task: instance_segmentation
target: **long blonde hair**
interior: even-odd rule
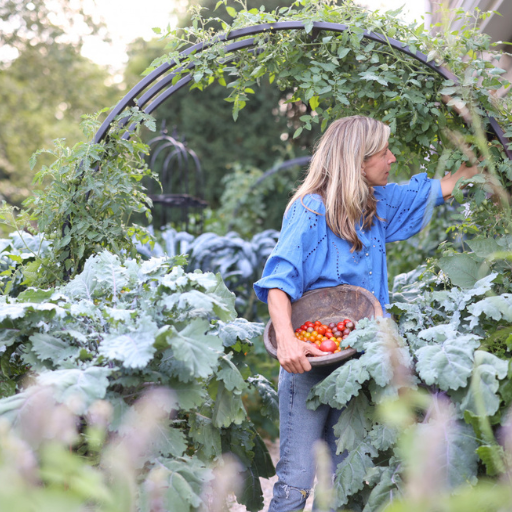
[[[330,125],[317,144],[312,158],[307,176],[298,188],[288,204],[287,211],[294,201],[308,194],[317,194],[322,197],[325,207],[327,224],[336,235],[352,243],[351,252],[362,250],[362,244],[357,235],[356,227],[361,220],[364,229],[371,227],[377,210],[377,203],[372,190],[362,172],[363,162],[384,148],[389,138],[390,130],[388,126],[377,120],[361,116],[352,116],[336,120]]]

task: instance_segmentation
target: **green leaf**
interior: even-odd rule
[[[236,494],[237,502],[244,505],[249,512],[257,512],[262,510],[264,503],[259,475],[253,469],[249,467],[245,471],[241,472],[240,476],[243,482],[240,490]]]
[[[53,295],[54,291],[53,289],[47,290],[42,290],[34,288],[28,288],[19,294],[17,298],[17,302],[32,303],[42,303],[47,301]]]
[[[229,391],[223,382],[219,382],[214,406],[213,410],[212,423],[216,428],[229,427],[232,423],[236,424],[240,424],[246,419],[246,414],[242,399],[242,395],[239,390]]]
[[[258,475],[262,478],[270,478],[275,475],[275,468],[268,450],[266,444],[258,433],[254,431],[254,449],[253,447],[254,454],[253,465]]]
[[[471,384],[461,401],[460,406],[462,411],[469,411],[475,415],[480,416],[492,416],[498,411],[500,403],[500,398],[497,393],[499,386],[498,381],[507,377],[508,371],[508,362],[501,359],[487,352],[479,350],[474,353],[474,366]]]
[[[321,403],[330,405],[331,407],[339,409],[343,408],[353,396],[357,396],[362,384],[371,377],[368,372],[361,362],[361,359],[352,359],[345,363],[334,371],[322,381],[311,389],[307,399],[307,408],[313,410],[317,408]]]
[[[399,335],[396,324],[390,318],[379,318],[372,320],[364,319],[358,323],[358,327],[344,342],[359,351],[364,352],[360,359],[360,362],[379,386],[384,387],[389,384],[393,376],[393,370],[398,365],[408,368],[412,368],[412,360],[407,347],[403,339]]]
[[[348,405],[341,415],[338,421],[334,427],[334,433],[337,437],[336,445],[338,454],[342,453],[346,450],[351,451],[364,441],[371,427],[371,422],[369,417],[369,413],[371,409],[369,402],[364,393],[360,393],[357,397],[352,398]]]
[[[220,321],[216,324],[218,328],[215,334],[217,334],[222,339],[224,347],[231,347],[239,340],[243,341],[252,339],[262,334],[264,330],[264,325],[261,323],[250,322],[243,318],[237,318],[231,322],[227,323]]]
[[[454,285],[464,288],[469,288],[473,287],[479,278],[479,270],[480,266],[470,255],[464,254],[456,254],[451,256],[447,256],[440,259],[438,263],[441,269],[449,278]]]
[[[305,32],[308,34],[309,34],[312,32],[313,26],[313,21],[309,20],[306,20],[304,23]]]
[[[199,445],[199,451],[198,455],[208,460],[214,459],[222,454],[221,436],[221,432],[218,428],[214,426],[211,419],[203,414],[196,413],[190,415],[189,420],[190,431],[189,432],[191,437],[196,444]]]
[[[51,360],[55,363],[59,363],[72,356],[79,356],[80,348],[75,346],[71,346],[66,342],[49,334],[37,333],[28,338],[32,343],[32,347],[35,353],[39,356],[41,360]]]
[[[397,471],[396,471],[391,468],[385,468],[382,472],[378,481],[368,497],[365,508],[362,510],[365,512],[369,512],[382,510],[391,502],[398,498],[400,498],[402,493],[399,487],[401,480],[400,476]]]
[[[396,429],[387,426],[382,424],[374,424],[372,429],[369,433],[369,439],[372,445],[379,451],[383,451],[388,449],[396,443],[398,432]]]
[[[57,402],[66,402],[75,414],[84,414],[88,409],[90,405],[96,401],[104,398],[108,385],[108,376],[112,373],[113,369],[100,367],[90,367],[84,370],[72,369],[51,371],[40,374],[36,380],[37,384],[44,386],[49,386],[53,388],[53,395]]]
[[[214,313],[214,311],[218,311],[223,318],[231,316],[231,311],[228,305],[211,293],[206,293],[196,290],[192,290],[187,292],[171,294],[164,298],[160,303],[170,311],[176,308],[179,313],[186,311],[189,317],[206,317]]]
[[[375,73],[376,72],[370,71],[369,70],[364,72],[359,73],[359,76],[361,76],[363,80],[372,81],[376,81],[382,85],[387,86],[388,86],[388,82],[383,78]]]
[[[223,382],[225,387],[229,391],[235,391],[233,390],[243,391],[247,388],[247,384],[240,373],[238,369],[232,362],[228,356],[223,356],[220,361],[219,367],[216,373],[217,379]]]
[[[189,411],[198,407],[206,400],[206,391],[202,381],[182,382],[175,378],[169,380],[168,385],[176,395],[178,405],[181,410],[185,411]]]
[[[512,322],[512,294],[507,293],[498,296],[488,297],[467,307],[471,315],[470,328],[472,328],[480,323],[479,318],[482,314],[493,320],[498,321],[503,319],[508,322]]]
[[[108,359],[122,362],[123,366],[127,368],[145,368],[156,352],[154,345],[155,341],[155,337],[158,331],[158,325],[148,316],[144,314],[137,321],[137,326],[127,332],[120,334],[110,334],[105,336],[99,347],[99,353]]]
[[[178,332],[174,326],[169,326],[158,335],[158,339],[164,339],[171,348],[163,353],[163,361],[170,365],[171,371],[179,371],[181,380],[194,380],[198,378],[206,378],[212,374],[215,367],[217,367],[219,354],[222,350],[222,340],[218,337],[204,334],[210,329],[209,323],[205,320],[196,319],[191,322],[182,330]]]
[[[255,386],[262,401],[261,414],[273,421],[278,420],[279,415],[278,396],[276,391],[270,381],[261,375],[257,375],[248,378],[248,381],[251,385]]]
[[[21,331],[17,329],[0,329],[0,346],[8,347],[15,343],[15,342],[20,341],[19,338]]]
[[[338,464],[335,475],[334,489],[336,494],[336,506],[340,507],[348,502],[348,497],[363,489],[365,480],[365,474],[374,466],[372,458],[378,454],[372,446],[363,442],[352,451],[348,455],[342,462]]]
[[[155,460],[155,469],[159,471],[158,480],[162,494],[162,510],[190,512],[207,507],[203,500],[203,490],[213,478],[213,471],[196,457],[183,456],[183,457],[171,459],[167,458],[160,458]],[[141,486],[141,510],[152,510],[154,503],[154,489],[150,486]],[[167,475],[162,469],[168,469]]]
[[[471,484],[476,482],[478,456],[476,452],[478,445],[475,439],[471,426],[460,423],[448,426],[444,423],[440,422],[432,422],[425,424],[425,423],[417,425],[417,440],[428,439],[434,435],[436,439],[440,439],[440,445],[431,455],[433,459],[432,465],[445,476],[447,485],[449,489],[455,489],[463,485]],[[435,429],[435,434],[431,434],[432,429]]]
[[[237,313],[235,307],[235,302],[236,298],[235,294],[228,289],[220,273],[215,274],[216,286],[209,291],[220,303],[213,305],[214,312],[221,321],[234,321],[237,317]]]
[[[316,110],[320,103],[319,98],[318,96],[312,96],[314,97],[310,98],[309,103],[312,110]]]
[[[499,445],[485,445],[477,448],[476,452],[486,467],[486,472],[488,476],[496,476],[505,472],[506,468],[504,461],[506,457],[504,449]]]
[[[26,405],[29,398],[33,395],[37,388],[28,388],[27,390],[0,400],[0,417],[7,421],[12,425],[15,425],[19,421],[21,413],[27,410]]]
[[[483,258],[487,258],[494,253],[500,251],[501,249],[497,243],[494,238],[482,237],[477,237],[465,241],[469,246],[474,253],[479,257]]]
[[[236,18],[237,14],[237,12],[234,8],[230,6],[226,6],[226,10],[229,15],[233,18]]]
[[[437,384],[442,390],[457,389],[466,385],[467,381],[473,370],[474,351],[480,344],[474,335],[458,336],[452,333],[452,337],[448,337],[445,341],[421,347],[416,351],[417,361],[416,367],[419,374],[427,385]]]

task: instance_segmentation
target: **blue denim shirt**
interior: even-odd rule
[[[292,302],[298,300],[306,291],[345,284],[360,286],[372,292],[384,308],[389,301],[385,243],[408,239],[420,231],[431,219],[433,207],[444,203],[439,180],[431,180],[423,173],[415,176],[405,185],[391,184],[381,187],[374,187],[374,193],[377,200],[377,215],[386,221],[376,219],[369,230],[358,229],[357,233],[364,247],[358,252],[350,252],[351,244],[333,233],[326,223],[324,203],[319,195],[305,195],[302,205],[300,200],[295,201],[285,215],[278,243],[266,263],[261,279],[254,284],[256,296],[267,303],[268,289],[279,288],[288,294]]]

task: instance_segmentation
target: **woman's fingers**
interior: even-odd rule
[[[322,356],[326,355],[326,353],[319,349],[315,344],[311,343],[304,343],[305,349],[305,354],[308,355],[318,356]]]
[[[287,371],[291,373],[303,373],[311,370],[311,364],[307,358],[307,356],[324,356],[327,354],[322,351],[313,343],[306,343],[294,341],[293,345],[288,345],[286,349],[280,350],[278,347],[278,354],[277,352],[278,359],[282,367]]]

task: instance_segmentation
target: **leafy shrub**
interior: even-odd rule
[[[187,468],[192,464],[203,468],[226,452],[232,452],[239,457],[244,483],[239,499],[251,510],[258,510],[262,503],[258,477],[273,475],[273,467],[265,447],[245,411],[241,397],[253,385],[261,394],[267,413],[276,416],[276,393],[263,377],[251,378],[243,357],[250,345],[249,339],[261,333],[262,326],[236,317],[233,294],[225,287],[220,276],[199,271],[188,273],[167,258],[152,259],[140,264],[132,260],[121,263],[118,257],[107,251],[86,260],[83,271],[63,286],[46,290],[28,288],[16,298],[3,297],[0,313],[3,346],[11,358],[15,355],[28,367],[25,384],[16,383],[18,394],[0,400],[0,415],[15,426],[37,394],[38,387],[27,383],[49,387],[55,400],[68,405],[74,413],[85,419],[96,400],[106,400],[114,410],[110,430],[119,432],[121,421],[131,405],[148,387],[163,386],[171,388],[174,394],[164,426],[152,441],[151,457],[141,462],[153,468],[161,464],[180,473],[187,483],[186,490],[181,488],[171,491],[191,509],[198,507],[200,492],[195,490],[196,478]]]
[[[401,406],[397,399],[419,389],[429,391],[417,405],[423,411],[413,414],[412,423],[424,429],[424,436],[432,426],[428,419],[436,407],[436,397],[450,398],[450,418],[457,426],[446,441],[442,470],[446,488],[453,490],[468,483],[475,483],[478,477],[486,474],[493,476],[506,466],[502,451],[492,432],[490,424],[498,426],[505,419],[502,414],[512,401],[509,377],[509,362],[493,354],[482,342],[490,332],[508,328],[512,317],[512,295],[508,293],[492,296],[486,296],[493,288],[493,282],[498,276],[494,273],[478,281],[473,288],[429,292],[426,286],[411,300],[406,300],[396,287],[395,300],[400,297],[405,301],[394,303],[389,310],[398,316],[398,327],[390,319],[362,320],[345,342],[360,353],[360,357],[350,360],[313,388],[308,399],[308,407],[315,409],[321,402],[337,408],[347,407],[334,429],[339,438],[337,442],[338,452],[348,451],[348,456],[336,469],[335,490],[338,498],[337,506],[347,506],[352,510],[364,507],[366,511],[378,510],[389,501],[389,495],[403,495],[404,455],[398,442],[405,428],[411,425],[393,426],[377,413],[379,404]],[[506,358],[510,359],[510,342],[506,346]]]

